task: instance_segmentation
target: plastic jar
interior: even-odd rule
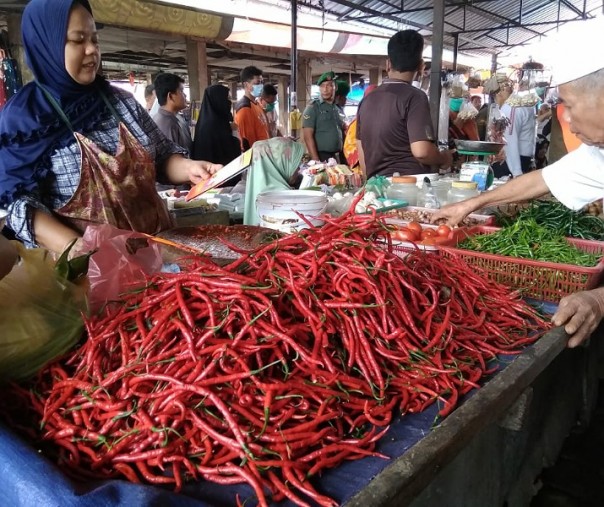
[[[448,192],[451,187],[451,181],[443,180],[435,180],[431,182],[432,188],[438,200],[441,207],[448,203]],[[423,206],[421,197],[418,197],[418,206]]]
[[[386,197],[389,199],[394,199],[403,200],[407,202],[409,206],[417,206],[417,194],[418,196],[417,179],[413,176],[392,176],[392,183],[386,190]]]
[[[451,184],[451,188],[448,192],[447,197],[447,201],[449,204],[462,201],[479,195],[479,191],[477,189],[477,182],[468,182],[456,181]]]

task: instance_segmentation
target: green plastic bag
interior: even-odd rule
[[[78,342],[83,328],[82,312],[86,309],[85,291],[67,280],[56,271],[54,261],[47,251],[40,249],[26,249],[17,243],[21,261],[7,276],[0,281],[0,383],[25,380],[36,374],[44,365],[63,354]]]

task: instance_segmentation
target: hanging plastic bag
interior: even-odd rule
[[[4,58],[1,63],[4,76],[6,100],[10,99],[15,94],[22,88],[22,82],[21,77],[16,60],[9,58]]]
[[[486,140],[490,142],[499,143],[505,143],[504,134],[510,122],[508,118],[503,115],[495,102],[489,105],[489,112],[487,126]]]
[[[457,117],[461,120],[468,120],[476,118],[478,114],[478,110],[474,106],[469,99],[465,98],[462,103]]]
[[[5,80],[4,76],[3,63],[2,63],[6,56],[4,50],[0,50],[0,109],[6,104],[7,100],[5,86]]]
[[[147,236],[143,234],[119,229],[107,224],[88,226],[84,234],[81,251],[97,250],[90,259],[90,264],[88,269],[89,291],[89,303],[91,312],[95,313],[107,302],[120,299],[121,294],[139,287],[146,282],[147,276],[160,271],[162,267],[162,258],[159,244],[153,241]]]
[[[68,281],[58,274],[52,257],[45,249],[25,249],[20,243],[14,243],[22,260],[8,275],[0,281],[0,372],[0,385],[9,381],[22,381],[32,376],[46,364],[60,356],[76,344],[81,335],[83,327],[82,312],[86,311],[86,299],[82,289]]]

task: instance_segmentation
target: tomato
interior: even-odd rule
[[[436,245],[437,237],[438,236],[428,236],[423,239],[422,238],[421,244],[427,246],[432,246]]]
[[[429,239],[433,239],[436,245],[443,245],[449,242],[449,238],[446,236],[438,236],[437,234],[437,236],[429,238]]]
[[[436,231],[435,230],[430,228],[427,228],[423,230],[421,234],[421,239],[423,240],[426,238],[433,237],[437,235]]]
[[[438,235],[443,237],[447,237],[449,236],[451,232],[451,228],[447,225],[445,224],[441,224],[443,225],[439,225],[436,231]]]
[[[419,238],[414,232],[407,228],[402,228],[399,230],[394,232],[393,235],[394,238],[401,241],[409,241],[414,242],[418,240]]]
[[[420,223],[419,223],[415,221],[412,221],[407,224],[407,228],[415,233],[417,237],[420,237],[423,229]]]

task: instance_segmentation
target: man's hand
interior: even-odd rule
[[[468,214],[474,211],[473,206],[468,206],[467,201],[464,201],[447,205],[434,212],[431,217],[431,223],[436,223],[437,220],[445,218],[449,226],[454,227],[461,223]]]
[[[187,168],[189,179],[192,183],[196,184],[201,181],[209,179],[210,177],[223,167],[221,164],[216,164],[205,161],[200,161],[190,160]]]
[[[552,319],[554,326],[563,326],[567,334],[571,335],[567,346],[570,348],[576,347],[586,340],[596,328],[604,316],[604,289],[600,288],[595,290],[578,292],[565,297],[561,300],[557,310]]]

